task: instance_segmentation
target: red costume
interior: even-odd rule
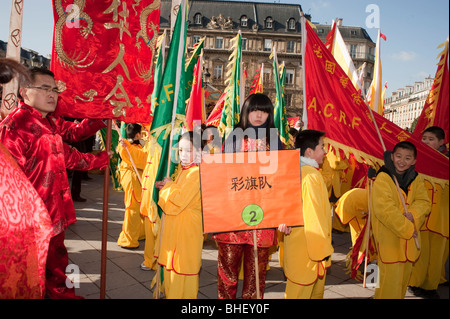
[[[81,153],[63,142],[74,142],[88,137],[105,126],[101,120],[85,120],[78,124],[66,121],[59,117],[55,117],[50,114],[45,117],[37,110],[25,104],[21,105],[6,117],[0,125],[0,140],[13,156],[44,202],[52,221],[53,231],[55,235],[50,242],[47,264],[47,273],[46,292],[51,298],[75,296],[73,288],[68,290],[65,283],[65,268],[68,263],[67,252],[64,245],[64,231],[68,226],[76,221],[75,211],[71,195],[66,169],[81,170],[88,170],[96,168],[102,169],[107,166],[109,158],[106,152],[95,155],[88,153]],[[64,256],[57,256],[51,252],[57,252]]]

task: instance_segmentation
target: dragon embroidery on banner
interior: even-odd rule
[[[161,1],[159,0],[154,0],[152,4],[149,5],[142,10],[140,14],[140,29],[136,35],[136,47],[140,50],[140,39],[142,39],[152,52],[152,57],[155,55],[157,38],[157,27],[152,21],[149,25],[149,29],[154,33],[150,39],[147,28],[147,23],[148,17],[153,11],[159,9]],[[139,70],[135,69],[138,76],[146,81],[151,79],[152,75],[153,67],[153,63],[150,63],[150,70],[145,70],[141,64],[138,67]],[[139,4],[140,0],[136,0],[136,5]]]
[[[74,12],[76,15],[76,24],[81,20],[86,22],[88,26],[81,27],[80,30],[81,35],[86,39],[89,34],[95,35],[92,31],[93,26],[93,22],[91,18],[87,13],[83,12],[85,5],[85,0],[74,0],[72,5],[68,5],[66,9],[68,10],[69,14],[67,14],[63,7],[62,0],[55,0],[54,3],[55,8],[59,18],[55,24],[55,50],[57,54],[57,58],[61,65],[70,69],[81,68],[86,68],[93,64],[95,58],[90,62],[86,62],[86,61],[90,54],[90,50],[84,57],[80,57],[81,53],[74,53],[70,55],[65,52],[62,45],[62,32],[64,27],[68,22],[71,23],[70,18]]]

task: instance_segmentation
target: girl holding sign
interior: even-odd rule
[[[196,299],[198,290],[203,240],[199,168],[195,160],[200,151],[200,143],[201,137],[196,133],[189,131],[181,136],[179,142],[179,152],[182,169],[174,182],[168,176],[162,181],[155,183],[155,187],[160,188],[158,205],[163,209],[165,215],[164,228],[161,240],[160,251],[156,252],[159,264],[164,267],[164,292],[167,299]]]
[[[218,245],[218,299],[236,299],[238,279],[242,259],[243,257],[244,277],[242,299],[253,299],[257,297],[256,284],[253,231],[238,231],[215,234],[213,237]],[[224,143],[224,152],[237,152],[281,150],[282,145],[274,124],[274,108],[270,99],[265,94],[254,94],[249,96],[243,104],[240,121]],[[259,293],[262,299],[264,292],[266,272],[270,247],[276,244],[276,229],[266,229],[264,230],[256,230],[256,238],[259,274]]]

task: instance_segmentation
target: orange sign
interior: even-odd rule
[[[203,216],[203,228],[205,233],[210,233],[271,228],[276,228],[281,224],[292,226],[303,225],[301,189],[300,160],[299,150],[284,150],[281,151],[209,154],[203,155],[200,167],[200,174]]]

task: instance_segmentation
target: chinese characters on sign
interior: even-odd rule
[[[231,179],[231,189],[235,191],[236,192],[243,190],[250,190],[248,191],[257,190],[261,190],[267,187],[272,189],[272,185],[269,184],[267,180],[267,176],[262,176],[254,177],[250,176],[245,178],[244,180],[244,177],[236,177]]]

